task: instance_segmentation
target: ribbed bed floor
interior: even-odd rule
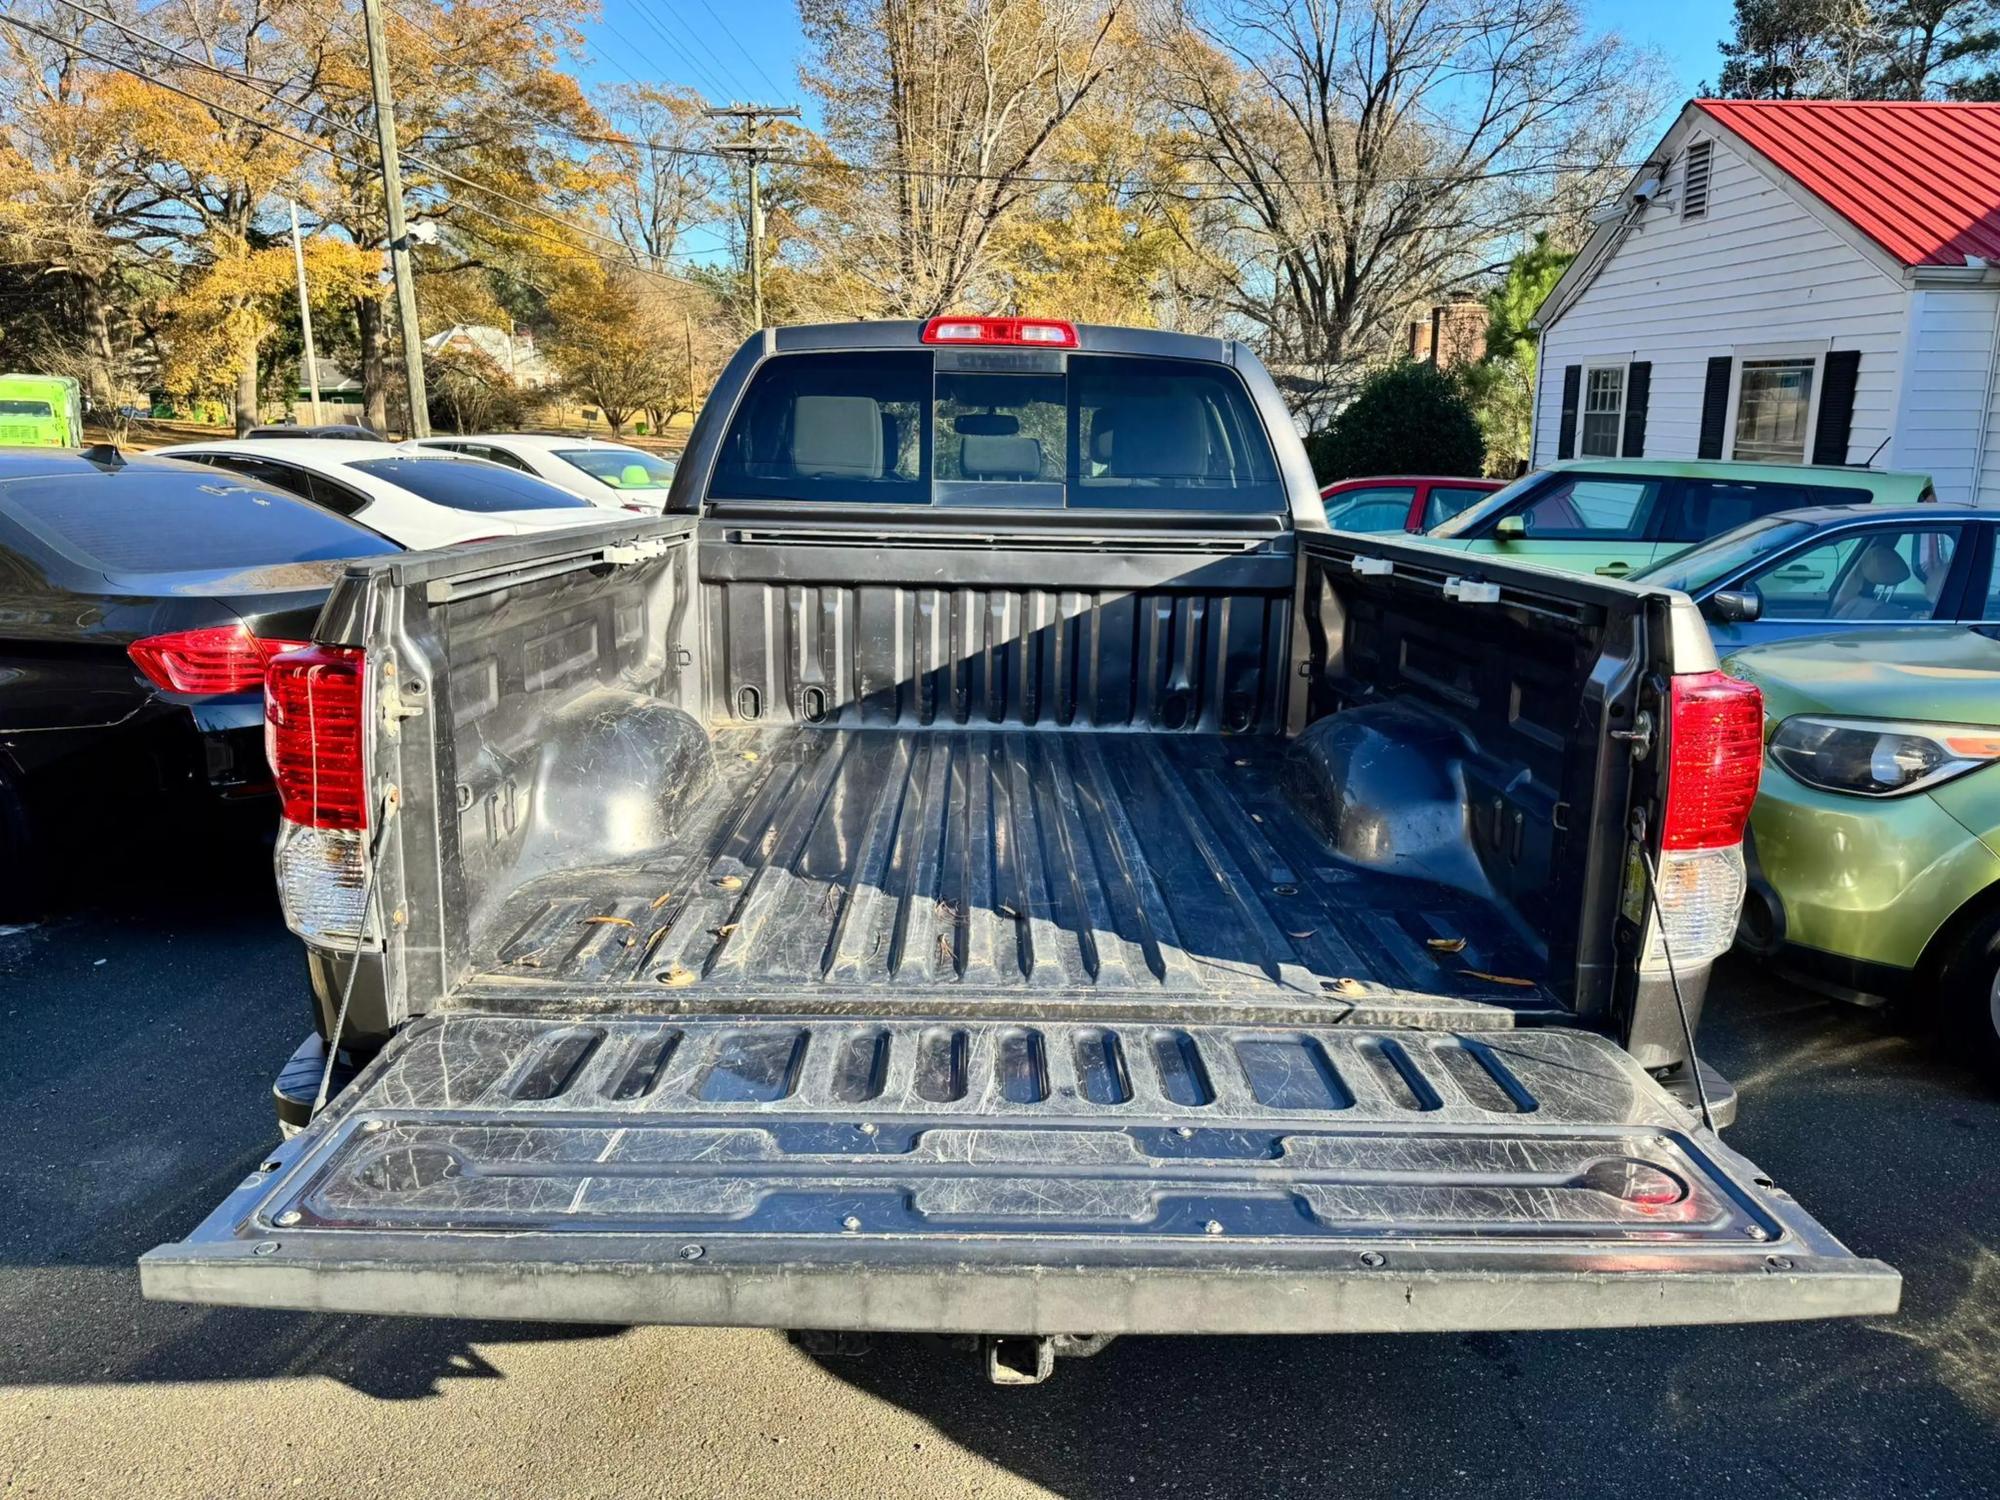
[[[715,739],[721,774],[674,855],[649,865],[561,873],[518,891],[484,936],[497,954],[459,997],[479,1004],[556,982],[604,993],[606,1004],[630,1005],[635,984],[679,1008],[785,1008],[905,1010],[1113,1000],[1223,1002],[1252,1010],[1413,1004],[1548,1009],[1556,1002],[1535,977],[1537,960],[1475,899],[1426,883],[1342,865],[1280,790],[1283,740],[1158,734],[775,729],[723,731]]]

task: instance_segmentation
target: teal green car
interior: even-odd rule
[[[1424,543],[1572,571],[1622,578],[1635,574],[1691,546],[1768,515],[1803,507],[1858,503],[1911,504],[1936,500],[1928,476],[1857,468],[1633,459],[1573,461],[1526,476],[1423,534]]]
[[[1815,987],[1845,995],[1935,1003],[2000,1071],[2000,715],[2000,628],[1937,626],[1856,631],[1752,647],[1727,658],[1724,670],[1761,688],[1765,709],[1766,761],[1745,850],[1751,878],[1738,944]]]

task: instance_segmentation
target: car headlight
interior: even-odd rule
[[[2000,757],[2000,728],[1933,723],[1822,718],[1802,715],[1784,720],[1767,747],[1771,760],[1799,781],[1822,790],[1869,797],[1892,797],[1930,788]]]

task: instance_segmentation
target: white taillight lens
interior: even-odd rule
[[[281,820],[277,839],[275,865],[282,910],[288,927],[300,937],[326,944],[352,945],[361,937],[371,946],[379,946],[380,926],[374,914],[368,911],[364,930],[366,834],[358,829],[320,828]]]
[[[1673,964],[1680,971],[1716,959],[1732,945],[1746,888],[1745,866],[1740,844],[1723,848],[1664,851],[1658,858],[1658,899],[1649,925],[1640,969],[1647,973],[1666,974],[1668,966],[1664,944],[1670,946]]]

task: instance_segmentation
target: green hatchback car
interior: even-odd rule
[[[1745,847],[1751,878],[1738,944],[1814,987],[1851,997],[1882,997],[1936,1003],[2000,1073],[2000,731],[2000,626],[1938,626],[1855,631],[1751,647],[1726,659],[1724,670],[1761,688],[1765,707],[1766,764]]]
[[[1620,578],[1635,574],[1691,546],[1768,515],[1802,507],[1871,502],[1903,505],[1936,500],[1928,476],[1857,468],[1633,459],[1572,461],[1524,477],[1423,534],[1424,543],[1556,568]]]

